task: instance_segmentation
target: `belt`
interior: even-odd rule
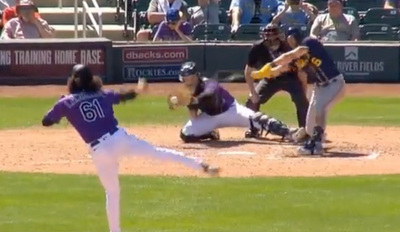
[[[94,141],[89,143],[90,147],[92,147],[92,148],[98,145],[102,142],[101,138],[103,138],[105,136],[111,136],[117,132],[119,128],[116,127],[109,132],[103,135],[100,139],[94,140]]]
[[[334,78],[333,78],[325,82],[318,82],[314,83],[317,85],[315,86],[321,87],[325,87],[332,83],[336,82],[337,81],[337,77],[336,77]]]

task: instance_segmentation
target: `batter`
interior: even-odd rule
[[[306,132],[310,137],[303,147],[299,148],[298,153],[301,155],[322,155],[324,151],[322,144],[325,129],[326,129],[327,114],[334,104],[344,96],[345,88],[345,81],[343,76],[336,67],[333,60],[319,40],[309,37],[303,38],[300,30],[296,28],[289,28],[287,40],[290,45],[295,49],[280,56],[271,63],[266,65],[264,69],[269,76],[271,70],[278,70],[284,66],[295,60],[297,66],[309,73],[308,77],[310,82],[314,84],[314,88],[312,94],[306,120]],[[255,76],[261,75],[255,72]]]
[[[94,77],[88,66],[78,64],[73,67],[72,74],[68,81],[68,86],[69,94],[61,97],[47,113],[42,120],[42,125],[48,127],[58,123],[64,116],[79,134],[89,148],[92,160],[96,168],[98,176],[106,193],[106,204],[107,216],[110,232],[121,232],[120,225],[120,186],[118,177],[119,157],[126,155],[134,155],[169,160],[181,163],[192,169],[200,170],[211,175],[215,175],[219,173],[219,168],[211,167],[207,164],[196,159],[186,157],[183,153],[168,149],[155,147],[147,142],[127,133],[124,128],[118,126],[118,122],[114,114],[113,106],[136,98],[140,92],[144,92],[147,88],[146,82],[140,84],[137,91],[133,90],[118,92],[102,90],[102,83],[100,77]]]
[[[238,103],[233,96],[216,81],[211,79],[202,78],[199,73],[194,62],[186,62],[181,66],[180,73],[180,79],[184,84],[186,88],[190,89],[192,96],[192,101],[187,107],[190,115],[190,119],[181,130],[180,137],[184,142],[197,142],[210,139],[215,140],[219,140],[219,133],[215,130],[219,128],[232,127],[255,128],[260,131],[266,131],[270,133],[292,141],[297,142],[297,129],[290,128],[282,122],[261,112],[256,112]]]

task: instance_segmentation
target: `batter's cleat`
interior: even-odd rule
[[[220,139],[220,134],[218,130],[215,130],[211,132],[210,139],[214,141],[219,141]]]
[[[203,172],[211,176],[218,176],[220,172],[220,168],[219,167],[215,167],[211,166],[210,165],[206,163],[202,163],[201,165],[203,169]]]
[[[259,130],[255,128],[254,128],[247,130],[245,133],[245,138],[259,138],[260,136]]]
[[[305,156],[319,155],[323,155],[324,153],[324,149],[321,142],[314,142],[310,141],[301,147],[299,147],[297,151],[298,155]]]

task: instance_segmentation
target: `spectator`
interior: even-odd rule
[[[278,11],[279,13],[273,18],[272,23],[277,24],[287,25],[296,24],[310,24],[316,17],[316,16],[313,12],[312,8],[311,8],[306,4],[301,1],[303,0],[286,0],[284,4],[284,5],[278,7]]]
[[[181,19],[181,17],[178,10],[174,9],[169,9],[167,12],[166,16],[166,20],[160,23],[158,27],[155,35],[153,41],[183,41],[188,42],[192,41],[191,37],[190,36],[192,28],[191,27],[189,23]]]
[[[386,0],[384,4],[384,8],[387,9],[395,9],[400,8],[400,1],[398,0]]]
[[[23,39],[46,38],[54,38],[54,29],[48,25],[47,21],[42,19],[35,14],[37,12],[37,8],[32,1],[28,0],[21,0],[15,8],[18,16],[9,20],[5,25],[1,37],[3,39]]]
[[[190,7],[188,11],[190,17],[190,21],[191,25],[195,26],[195,25],[207,23],[210,24],[218,24],[220,23],[219,18],[219,0],[198,0],[198,6]]]
[[[148,22],[152,25],[157,25],[164,21],[166,17],[166,14],[169,9],[174,9],[178,10],[182,12],[182,20],[187,20],[188,18],[188,11],[187,13],[188,6],[186,2],[182,0],[151,0],[147,11],[147,18]],[[137,40],[140,41],[148,41],[151,39],[152,29],[141,29],[137,34]]]
[[[272,15],[276,12],[278,7],[281,3],[277,0],[231,0],[230,11],[232,18],[232,33],[236,32],[237,29],[240,24],[248,24],[252,22],[252,20],[256,19],[262,23],[266,24],[270,22],[272,18]]]
[[[314,20],[316,17],[317,15],[318,17],[319,12],[318,8],[314,5],[310,3],[306,2],[306,0],[303,0],[303,4],[304,4],[312,11],[315,16]]]
[[[2,14],[1,27],[5,27],[3,26],[11,19],[17,17],[16,6],[17,5],[19,4],[20,0],[17,0],[13,1],[15,3],[15,5],[11,5],[3,10]],[[35,17],[37,17],[39,18],[40,16],[38,12],[37,8],[35,8]],[[11,0],[9,0],[10,1],[11,3]]]
[[[356,19],[353,15],[345,14],[343,13],[343,9],[342,0],[328,0],[328,13],[319,15],[315,20],[311,28],[310,35],[312,37],[319,38],[324,41],[357,41],[359,34],[359,28],[358,23]]]

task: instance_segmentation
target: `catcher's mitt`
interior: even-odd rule
[[[177,89],[172,92],[168,95],[167,102],[168,105],[171,110],[175,109],[180,106],[186,106],[192,103],[193,103],[194,98],[190,90],[184,87]]]

